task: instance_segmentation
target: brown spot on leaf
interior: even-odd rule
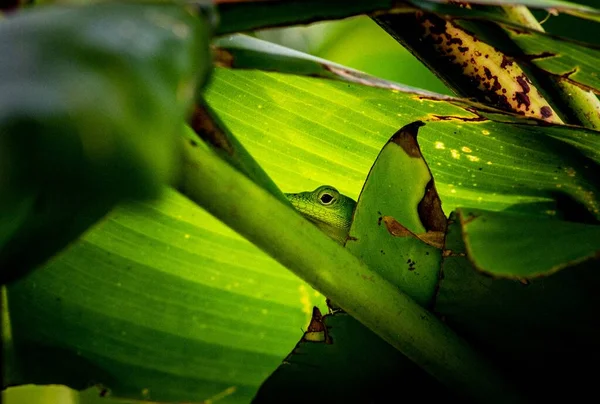
[[[546,51],[539,54],[529,55],[527,55],[527,59],[531,61],[533,60],[546,58],[555,57],[557,54],[550,52]]]
[[[520,76],[516,78],[516,79],[518,83],[522,88],[524,93],[526,94],[530,92],[530,87],[525,76],[523,75]]]
[[[218,67],[232,68],[234,65],[234,58],[233,54],[229,51],[218,47],[214,47],[213,50],[214,65]]]
[[[441,207],[441,201],[435,187],[433,177],[427,184],[424,196],[418,205],[418,213],[421,221],[427,232],[433,231],[445,233],[447,225],[447,220]]]
[[[473,122],[480,122],[487,121],[488,119],[482,116],[478,116],[476,117],[470,118],[459,116],[452,116],[430,115],[435,119],[433,120],[446,121],[452,121]]]
[[[428,232],[421,234],[416,235],[420,240],[429,245],[438,249],[443,249],[445,242],[445,232],[435,231],[428,231]]]
[[[390,216],[383,216],[383,220],[389,233],[395,237],[411,237],[416,238],[425,243],[436,248],[441,249],[443,248],[444,242],[445,232],[432,231],[420,234],[415,234],[401,224],[394,218]]]
[[[317,306],[314,306],[313,309],[311,319],[309,325],[307,329],[308,332],[317,332],[325,330],[325,327],[322,320],[323,318],[322,314]]]
[[[503,55],[500,67],[504,69],[505,68],[508,66],[512,66],[514,62],[513,60],[509,58],[505,55]]]
[[[548,118],[552,116],[553,114],[552,109],[548,106],[544,106],[540,109],[540,113],[543,118]]]
[[[210,143],[215,147],[224,151],[230,155],[234,155],[234,149],[226,135],[221,129],[213,117],[206,108],[200,105],[195,105],[190,121],[190,125],[195,132],[203,139]]]
[[[484,71],[485,75],[488,80],[492,80],[491,79],[493,76],[489,68],[488,67],[484,67]]]
[[[318,307],[314,306],[311,319],[307,329],[302,339],[305,342],[324,342],[328,344],[332,343],[330,336],[328,334],[328,330],[323,321],[323,317]]]
[[[390,234],[396,237],[417,237],[413,233],[401,224],[394,218],[390,216],[383,216],[383,221],[385,224],[387,229]]]
[[[528,111],[531,103],[529,96],[522,92],[515,92],[515,95],[514,100],[517,101],[517,108],[520,108],[523,104],[525,107]]]
[[[422,121],[416,121],[406,125],[396,132],[392,137],[390,141],[395,143],[399,145],[406,153],[409,157],[418,158],[422,158],[422,156],[417,140],[416,140],[419,128],[425,125]]]

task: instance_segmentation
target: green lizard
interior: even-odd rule
[[[339,193],[333,186],[323,185],[311,192],[289,193],[284,194],[295,208],[304,216],[318,227],[326,234],[339,243],[344,244],[349,231],[356,202],[352,199]]]

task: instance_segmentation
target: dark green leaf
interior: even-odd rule
[[[528,396],[531,402],[547,402],[559,399],[580,401],[596,391],[595,376],[589,370],[589,363],[595,363],[600,357],[596,344],[600,336],[600,322],[597,315],[597,308],[600,304],[597,291],[600,286],[600,275],[598,261],[589,261],[544,277],[525,282],[505,279],[496,279],[478,272],[469,261],[461,232],[461,224],[454,215],[450,220],[457,220],[450,227],[446,240],[446,252],[442,270],[443,274],[436,302],[435,311],[451,327],[458,332],[475,348],[487,354]],[[529,250],[518,257],[525,261],[529,255],[545,253],[547,257],[559,253],[564,248],[573,246],[570,241],[558,248],[548,245]],[[522,243],[527,243],[527,238],[519,237],[519,229],[512,228],[513,232],[507,234],[502,243],[509,243],[518,236]],[[509,222],[505,228],[511,230]]]
[[[203,83],[209,70],[208,27],[204,21],[178,6],[166,4],[110,4],[38,8],[11,15],[0,23],[0,51],[2,55],[0,93],[0,205],[3,209],[0,218],[0,261],[3,282],[16,277],[42,262],[83,232],[90,224],[98,220],[120,199],[156,197],[164,185],[176,176],[181,122],[189,108],[197,85]]]
[[[475,209],[459,209],[456,213],[457,220],[460,222],[467,255],[476,269],[496,277],[523,279],[529,279],[550,274],[562,269],[600,256],[600,226],[527,216],[522,214],[484,211]]]
[[[483,5],[522,5],[533,8],[545,9],[551,11],[555,10],[571,14],[583,18],[600,21],[600,10],[589,6],[561,0],[470,0],[469,3]],[[455,3],[451,0],[410,0],[410,3],[431,11],[435,11],[438,4],[444,5],[450,3]]]
[[[220,17],[220,24],[217,30],[217,34],[223,34],[247,31],[270,27],[300,24],[305,24],[322,20],[338,19],[360,14],[365,14],[392,8],[396,3],[391,0],[379,0],[367,2],[359,0],[330,0],[325,2],[316,0],[269,1],[271,2],[241,0],[235,1],[217,2],[217,7]]]
[[[425,399],[448,399],[453,398],[452,392],[442,386],[399,352],[348,314],[340,312],[323,316],[316,325],[311,323],[303,338],[280,366],[262,385],[253,403],[304,403],[309,399],[311,403],[318,404],[337,402],[360,402],[381,403],[389,401],[390,391],[395,391],[400,382],[402,386],[402,395],[417,395]],[[323,337],[315,340],[313,334]]]

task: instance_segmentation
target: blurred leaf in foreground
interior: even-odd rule
[[[53,255],[106,213],[119,200],[126,198],[156,197],[165,183],[177,175],[179,129],[198,85],[204,83],[210,67],[208,47],[209,29],[204,20],[175,5],[102,3],[83,6],[59,6],[27,10],[10,16],[0,24],[0,52],[4,59],[0,66],[0,174],[0,261],[2,282],[16,278]]]

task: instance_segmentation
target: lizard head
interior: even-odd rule
[[[291,203],[301,214],[314,223],[322,230],[333,238],[339,241],[343,238],[343,242],[349,231],[356,202],[352,199],[340,193],[333,186],[323,185],[311,192],[289,193],[285,194],[288,199]]]

